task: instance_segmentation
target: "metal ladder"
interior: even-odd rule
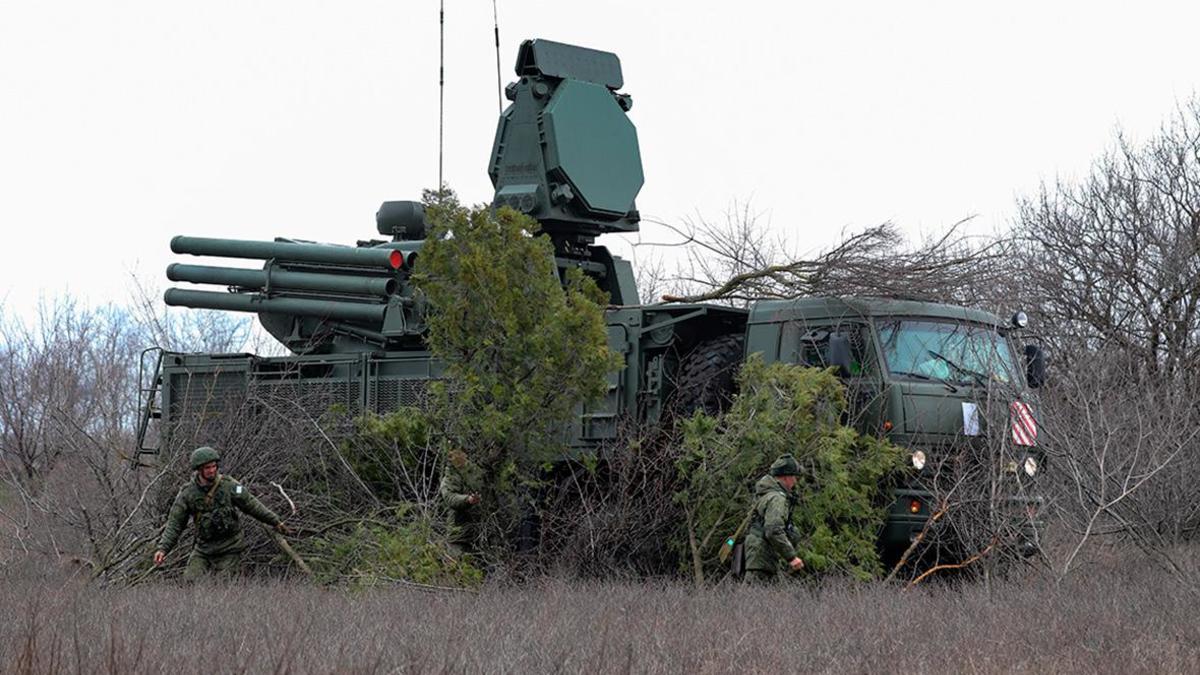
[[[138,389],[138,420],[135,452],[132,461],[136,467],[149,467],[154,466],[143,461],[143,457],[150,456],[157,457],[160,451],[160,445],[147,446],[147,436],[151,420],[159,420],[162,416],[161,402],[162,370],[164,351],[161,347],[155,346],[143,350],[139,358]],[[154,360],[153,376],[148,385],[145,376],[148,355]]]

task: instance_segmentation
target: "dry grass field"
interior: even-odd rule
[[[275,673],[718,672],[1078,672],[1083,673],[1200,672],[1200,614],[1195,597],[1164,574],[1130,567],[1092,571],[1058,584],[1043,578],[933,585],[906,591],[896,586],[831,584],[818,588],[795,586],[769,589],[724,587],[698,592],[686,586],[545,581],[468,593],[431,592],[404,588],[357,590],[319,588],[300,583],[246,581],[234,584],[184,586],[163,582],[130,589],[104,588],[10,567],[0,571],[0,660],[6,673],[50,673],[271,672]]]

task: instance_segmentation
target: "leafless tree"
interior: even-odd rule
[[[1059,181],[1042,187],[1037,195],[1020,200],[1015,233],[1020,245],[1022,287],[1030,307],[1064,366],[1080,356],[1114,347],[1151,377],[1181,378],[1194,381],[1200,356],[1200,99],[1195,99],[1181,108],[1151,141],[1138,146],[1119,134],[1115,147],[1096,161],[1089,176],[1078,182]]]
[[[112,438],[128,428],[135,411],[134,392],[128,385],[135,352],[136,336],[123,313],[116,308],[87,309],[65,298],[41,306],[31,321],[25,323],[12,316],[0,316],[0,460],[14,465],[24,481],[30,484],[52,468],[68,447],[66,440],[80,431]]]
[[[1153,559],[1194,582],[1197,571],[1175,560],[1175,545],[1194,536],[1200,525],[1199,489],[1200,467],[1188,456],[1196,444],[1199,431],[1194,423],[1195,402],[1159,382],[1141,382],[1130,372],[1120,387],[1109,386],[1118,381],[1111,365],[1079,359],[1076,364],[1091,366],[1073,371],[1054,386],[1062,402],[1044,423],[1061,490],[1054,504],[1058,524],[1066,531],[1059,536],[1069,544],[1057,552],[1056,573],[1061,579],[1079,567],[1085,553],[1101,544],[1133,544]]]
[[[685,292],[664,296],[664,300],[674,302],[714,301],[743,306],[756,299],[816,296],[869,296],[918,299],[973,304],[994,295],[991,291],[1006,273],[1003,263],[1009,248],[1008,240],[997,237],[974,238],[961,233],[965,220],[951,226],[942,234],[911,245],[895,225],[887,223],[844,234],[840,242],[827,249],[805,257],[786,242],[770,234],[765,223],[746,205],[730,211],[720,223],[699,219],[678,225],[659,223],[681,236],[675,245],[685,248],[686,260],[675,276]]]
[[[1050,384],[1042,394],[1052,467],[1059,489],[1053,506],[1063,545],[1053,553],[1056,575],[1061,578],[1084,565],[1089,552],[1106,545],[1132,545],[1196,586],[1196,574],[1176,554],[1179,546],[1200,534],[1200,465],[1194,421],[1200,410],[1194,394],[1200,365],[1200,100],[1194,98],[1180,106],[1154,137],[1139,145],[1119,132],[1113,148],[1102,154],[1084,179],[1043,185],[1037,194],[1020,200],[1014,231],[1015,247],[1008,291],[1030,313],[1032,323],[1051,355]]]

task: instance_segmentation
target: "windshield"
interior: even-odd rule
[[[1005,384],[1014,383],[1018,372],[1007,340],[994,329],[980,325],[937,321],[904,320],[880,322],[879,327],[880,338],[888,370],[892,374],[906,377],[969,384],[985,384],[991,379]]]

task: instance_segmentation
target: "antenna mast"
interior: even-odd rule
[[[501,73],[500,48],[497,7],[497,0],[493,0],[494,29],[495,41],[496,65],[498,107],[499,113],[503,112],[502,82]]]
[[[444,0],[441,0],[439,8],[439,125],[438,148],[438,183],[437,192],[440,200],[444,189],[443,172],[443,149],[444,125]]]

